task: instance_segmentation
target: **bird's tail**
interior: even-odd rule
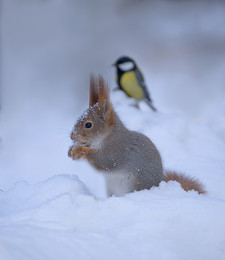
[[[164,175],[164,180],[165,182],[172,181],[176,181],[181,184],[182,188],[186,191],[193,190],[197,191],[200,194],[206,194],[206,190],[205,190],[203,185],[197,180],[194,178],[189,177],[183,174],[177,174],[176,172],[172,171],[166,171]]]
[[[153,104],[151,99],[145,99],[146,102],[151,108],[154,112],[157,112],[157,110],[155,106]]]

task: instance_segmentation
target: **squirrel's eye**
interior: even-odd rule
[[[87,122],[85,125],[85,128],[91,128],[92,127],[92,123],[91,122]]]

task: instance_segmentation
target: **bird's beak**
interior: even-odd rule
[[[114,63],[110,66],[116,66],[116,63]]]

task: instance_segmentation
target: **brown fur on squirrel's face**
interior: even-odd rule
[[[89,107],[87,111],[85,111],[83,115],[79,118],[72,131],[71,135],[71,139],[81,145],[87,147],[96,147],[100,141],[104,138],[105,134],[109,131],[110,125],[112,125],[112,118],[111,113],[112,113],[110,100],[109,99],[109,90],[104,85],[104,81],[102,77],[100,77],[97,79],[91,76],[90,81],[90,94]]]
[[[90,147],[95,146],[95,143],[101,138],[104,133],[106,128],[105,125],[106,125],[104,121],[98,116],[98,112],[99,108],[96,104],[95,106],[91,107],[79,118],[72,131],[71,135],[71,139],[76,142],[86,147]]]

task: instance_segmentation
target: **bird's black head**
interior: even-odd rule
[[[121,56],[123,57],[119,57],[116,61],[114,65],[122,64],[123,63],[130,62],[135,63],[134,60],[127,56]]]
[[[118,68],[123,71],[127,71],[135,69],[136,65],[135,61],[129,57],[127,56],[123,56],[119,58],[118,58],[114,64],[112,64]]]

